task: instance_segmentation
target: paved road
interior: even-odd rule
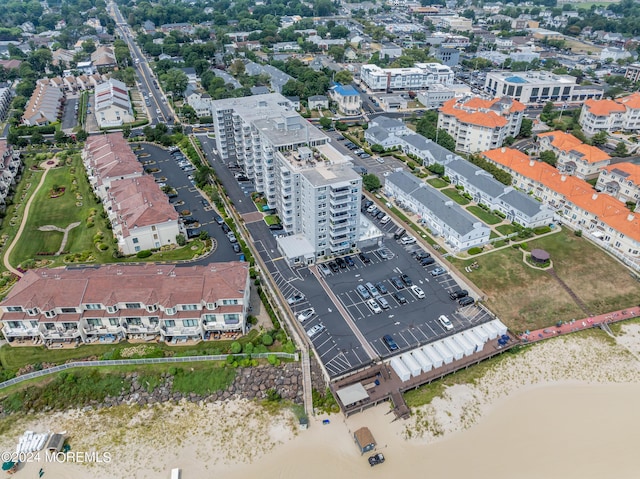
[[[61,128],[66,133],[70,133],[77,123],[77,118],[78,110],[75,109],[75,105],[77,105],[79,101],[77,97],[67,97],[63,114]]]

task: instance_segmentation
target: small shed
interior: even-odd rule
[[[429,372],[432,368],[432,363],[428,357],[419,349],[417,349],[411,352],[414,359],[419,363],[421,367],[423,372]]]
[[[452,338],[463,351],[465,356],[471,356],[474,352],[475,346],[469,343],[465,337],[460,333],[453,336]]]
[[[483,349],[485,341],[481,340],[473,331],[468,330],[460,334],[474,346],[474,352],[480,351]]]
[[[57,453],[63,450],[65,440],[65,436],[61,434],[56,433],[52,434],[48,442],[46,449],[48,451]]]
[[[498,333],[497,328],[495,328],[491,322],[487,322],[479,327],[485,330],[487,334],[489,339],[494,339],[498,337]]]
[[[408,353],[401,356],[400,357],[402,361],[409,370],[412,376],[415,377],[422,373],[422,368],[418,362]]]
[[[443,358],[435,350],[432,345],[427,345],[422,348],[422,351],[428,358],[432,363],[434,368],[438,368],[442,366],[443,362]]]
[[[362,427],[354,432],[354,438],[356,443],[360,449],[362,455],[363,454],[374,449],[376,445],[375,439],[370,431],[367,427]]]
[[[397,356],[391,359],[390,364],[392,368],[399,377],[402,382],[405,382],[409,380],[411,376],[411,374],[405,363]]]
[[[442,357],[444,364],[449,364],[453,361],[454,357],[452,352],[446,347],[442,341],[439,341],[432,344],[433,347],[440,357]]]
[[[455,360],[460,360],[464,356],[464,352],[462,349],[453,339],[449,337],[450,338],[444,338],[442,341],[445,346],[452,352]]]
[[[508,333],[508,328],[501,321],[496,319],[492,321],[493,326],[498,330],[498,334],[501,336]]]
[[[358,402],[359,401],[363,401],[369,398],[369,395],[364,387],[361,383],[355,383],[355,384],[345,387],[341,389],[337,390],[336,394],[344,406],[347,407]]]

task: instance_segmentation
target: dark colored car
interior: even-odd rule
[[[271,224],[273,225],[269,225],[269,229],[273,231],[279,231],[284,229],[284,228],[282,224]]]
[[[375,286],[381,294],[387,294],[388,292],[387,288],[386,287],[382,282],[379,282],[375,284]]]
[[[224,224],[224,220],[221,216],[217,215],[214,218],[215,222],[219,225],[220,225]]]
[[[192,216],[183,216],[182,219],[185,225],[193,224],[198,222],[198,220]]]
[[[411,279],[408,275],[404,274],[402,274],[401,277],[402,282],[407,286],[412,286],[413,284],[412,280]]]
[[[449,294],[451,300],[454,300],[469,296],[468,295],[468,291],[466,290],[457,290],[455,291],[451,291]]]
[[[420,251],[415,254],[415,256],[416,260],[421,261],[422,259],[431,257],[431,254],[427,252],[421,251]]]
[[[458,302],[460,306],[468,306],[474,304],[474,299],[468,296],[467,296],[458,300]]]
[[[402,293],[398,292],[394,292],[396,293],[393,293],[393,297],[401,304],[403,304],[407,303],[407,301],[405,297]]]
[[[339,269],[339,267],[337,263],[333,261],[330,261],[328,264],[329,268],[333,271],[331,272],[337,272]]]
[[[339,257],[337,258],[336,258],[335,262],[338,264],[339,268],[343,269],[347,267],[346,261],[343,258]]]
[[[347,266],[352,267],[356,265],[351,257],[352,256],[345,256],[344,259],[345,263],[346,261]]]
[[[395,341],[391,336],[387,334],[388,335],[384,335],[382,339],[389,351],[395,351],[399,349],[398,345]]]
[[[421,265],[424,266],[426,266],[434,264],[435,262],[434,258],[430,257],[426,257],[428,258],[423,258],[421,261]]]
[[[225,234],[229,233],[231,230],[229,226],[225,223],[224,222],[221,226],[222,229]]]
[[[363,263],[367,264],[371,262],[371,259],[365,254],[366,253],[360,252],[358,256]]]
[[[194,238],[198,237],[200,235],[201,231],[200,229],[187,229],[187,238],[191,239]]]
[[[373,455],[368,458],[368,461],[371,467],[384,463],[385,459],[382,453],[378,453],[374,455]]]
[[[406,286],[405,285],[398,277],[394,276],[395,277],[391,277],[390,280],[394,286],[398,289],[402,289]]]

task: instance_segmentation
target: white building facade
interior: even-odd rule
[[[412,68],[382,68],[372,64],[368,64],[362,65],[360,72],[360,79],[371,91],[398,91],[419,90],[424,89],[431,85],[441,84],[447,86],[452,85],[454,80],[454,72],[450,67],[436,63],[416,63]]]

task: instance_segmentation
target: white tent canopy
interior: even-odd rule
[[[348,406],[362,400],[368,399],[369,395],[361,383],[357,383],[352,385],[348,386],[337,391],[337,394],[341,402],[346,406]]]

